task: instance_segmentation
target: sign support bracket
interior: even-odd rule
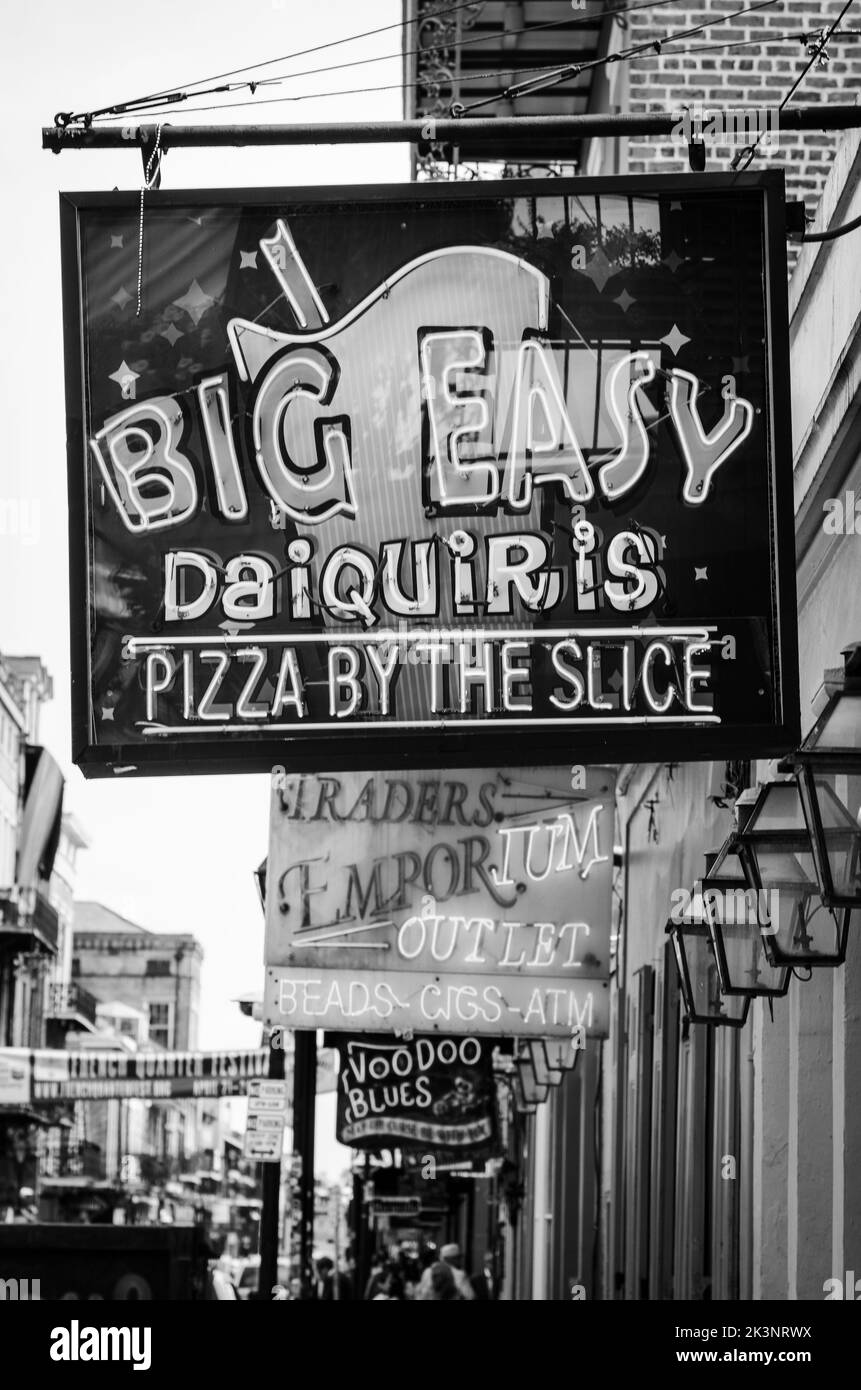
[[[257,1297],[258,1301],[269,1301],[273,1286],[277,1283],[278,1253],[280,1226],[279,1215],[282,1162],[280,1158],[276,1161],[268,1161],[262,1164],[261,1192],[262,1200],[260,1223],[260,1271]],[[275,1031],[270,1035],[268,1077],[273,1080],[283,1080],[285,1075],[285,1059],[283,1045],[283,1035]],[[279,1046],[274,1045],[274,1038],[278,1039]]]
[[[489,118],[429,118],[384,122],[345,122],[254,125],[224,124],[200,125],[162,125],[162,149],[236,146],[305,146],[439,142],[453,144],[469,141],[470,146],[509,144],[514,157],[520,139],[534,144],[537,135],[547,140],[548,158],[562,158],[572,140],[639,136],[668,137],[681,124],[675,112]],[[66,150],[124,148],[141,144],[149,127],[128,120],[123,125],[52,125],[42,129],[42,148],[58,154]],[[861,106],[824,104],[786,108],[780,114],[781,131],[838,130],[861,127]]]

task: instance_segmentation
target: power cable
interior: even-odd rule
[[[861,228],[861,215],[851,220],[851,221],[840,226],[820,233],[806,233],[801,237],[802,242],[826,242],[834,240],[844,235]]]
[[[569,64],[557,69],[555,80],[543,81],[539,87],[533,83],[515,84],[502,93],[503,98],[509,99],[528,94],[530,90],[542,90],[556,85],[584,71],[611,63],[628,61],[635,56],[652,50],[660,55],[663,46],[676,40],[689,37],[726,23],[733,19],[775,5],[779,0],[756,0],[756,3],[673,34],[666,35],[659,39],[648,39],[619,53],[611,54],[580,64]],[[458,104],[452,108],[452,114],[461,117],[500,98],[496,96],[471,103],[465,107]]]
[[[239,102],[210,106],[185,108],[188,113],[220,111],[243,107],[351,95],[358,95],[425,86],[423,81],[411,81],[324,92],[305,93],[250,102]],[[251,83],[230,84],[194,93],[176,93],[152,106],[149,113],[156,114],[164,112],[168,105],[212,94],[240,90],[248,86],[253,91],[259,86],[267,86],[297,77],[331,70],[323,68],[295,74],[287,74]],[[670,50],[676,55],[681,55],[789,41],[810,42],[814,35],[803,32],[776,35],[764,34],[753,39],[732,41],[722,44],[711,44]],[[507,69],[518,73],[559,74],[558,65],[543,66]],[[498,70],[481,73],[469,73],[469,81],[476,82],[500,77]],[[89,119],[98,124],[108,119],[107,114],[91,113]],[[835,37],[861,37],[861,31],[840,31]],[[337,66],[350,67],[366,62],[387,61],[382,57]],[[649,54],[637,52],[627,55],[626,60],[632,62]],[[573,80],[579,73],[572,73],[554,85],[562,85],[563,81]],[[673,40],[662,40],[662,48]],[[502,94],[497,94],[493,99],[498,100]],[[123,114],[115,109],[114,114]]]
[[[352,61],[345,63],[284,74],[269,78],[262,79],[259,85],[267,85],[301,76],[315,75],[345,68],[395,60],[401,61],[407,57],[422,56],[452,47],[459,50],[478,43],[487,43],[489,35],[482,34],[474,37],[461,39],[454,44],[447,42],[432,44],[392,54]],[[563,20],[550,21],[505,31],[499,37],[507,39],[551,27],[599,26],[602,20],[608,16],[606,12],[579,17],[567,17]],[[640,10],[659,8],[678,2],[676,0],[645,0],[645,2],[610,11],[609,15],[621,15]],[[553,70],[559,64],[545,64],[540,66],[540,70]]]
[[[574,79],[582,72],[612,62],[629,61],[648,50],[656,49],[659,53],[664,45],[724,23],[741,15],[774,5],[779,0],[759,0],[754,4],[661,39],[649,39],[625,52],[561,68],[557,65],[551,68],[521,69],[540,73],[539,77],[525,84],[517,84],[464,107],[453,106],[453,112],[461,116],[480,107],[508,97],[557,86]],[[184,108],[190,113],[206,113],[323,98],[371,94],[383,91],[402,90],[406,87],[416,88],[425,85],[421,82],[405,83],[401,82],[324,92],[303,93],[259,100],[224,103],[201,107],[197,106]],[[552,21],[509,32],[509,36],[572,23],[569,19]],[[651,0],[648,4],[629,7],[625,10],[612,11],[613,15],[673,3],[673,0]],[[270,85],[301,74],[286,74],[275,78],[263,79],[258,83],[241,83],[237,87]],[[208,92],[172,94],[171,100],[175,102],[209,94]],[[477,81],[499,76],[499,72],[471,75],[470,80]],[[91,113],[89,121],[106,117],[110,113]],[[151,107],[152,115],[165,110],[165,104]],[[482,36],[478,39],[465,40],[460,46],[487,40]],[[546,75],[552,79],[546,82],[541,80]],[[113,114],[122,114],[115,109]]]
[[[163,89],[141,97],[84,113],[60,113],[55,123],[62,126],[81,121],[87,126],[95,119],[133,114],[145,110],[151,114],[195,97],[250,87],[253,94],[257,87],[321,73],[412,56],[421,56],[451,47],[449,42],[428,45],[396,54],[379,56],[318,68],[193,92],[185,89],[210,81],[218,81],[282,61],[288,61],[335,46],[373,35],[417,21],[411,20],[369,31],[261,62],[180,85],[176,90]],[[677,0],[645,0],[604,13],[564,18],[504,31],[505,39],[549,28],[597,27],[603,19],[644,10],[666,7]],[[313,93],[312,97],[327,95],[352,95],[362,91],[392,90],[406,85],[400,83],[361,89],[350,89],[342,93]],[[461,49],[477,43],[487,42],[487,35],[482,34],[472,38],[459,40],[454,46]],[[426,17],[432,20],[471,6],[474,0],[467,4],[459,4]],[[208,110],[220,108],[187,108],[191,110]],[[528,68],[524,71],[545,70]]]
[[[813,45],[813,50],[803,70],[779,104],[778,111],[783,110],[803,81],[814,64],[826,49],[828,43],[851,6],[854,0],[846,0],[842,10],[827,32],[823,34],[820,42]]]
[[[829,43],[852,4],[854,0],[847,0],[842,9],[827,31],[820,29],[818,38],[811,46],[809,58],[802,71],[782,99],[777,108],[778,115],[786,106],[800,86],[815,63],[825,52]],[[765,132],[760,131],[753,143],[738,151],[731,161],[732,171],[742,171],[748,168],[756,154]]]
[[[387,84],[331,91],[305,93],[258,100],[224,103],[208,106],[183,108],[190,114],[216,112],[269,105],[346,96],[371,94],[386,91],[402,91],[406,87],[417,88],[425,84],[417,82],[398,82]],[[483,80],[498,76],[498,72],[489,72],[477,75],[473,80]],[[152,114],[161,114],[166,110],[164,106],[152,107]],[[96,117],[93,124],[102,128],[106,119]],[[531,68],[523,71],[537,71]]]
[[[211,82],[215,82],[282,61],[289,61],[347,43],[356,41],[395,29],[399,30],[419,21],[420,16],[415,18],[399,21],[370,30],[347,36],[274,58],[247,65],[243,67],[178,84],[178,90]],[[121,114],[130,108],[153,102],[157,98],[166,98],[177,94],[166,87],[139,98],[102,108],[97,111],[72,115],[67,113],[65,124],[109,113]],[[436,13],[438,18],[470,7],[474,0],[465,0]]]

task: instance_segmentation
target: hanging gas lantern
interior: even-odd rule
[[[846,785],[845,800],[853,779],[861,779],[861,642],[843,649],[843,670],[826,671],[823,689],[828,702],[801,747],[780,766],[793,771],[797,780],[801,809],[811,848],[822,901],[827,908],[861,907],[861,827],[858,822],[861,787],[857,782],[848,808],[837,794],[835,784],[838,778]]]
[[[760,789],[748,819],[738,832],[739,854],[750,889],[767,900],[768,929],[762,935],[768,959],[776,966],[836,967],[844,962],[852,909],[826,906],[822,899],[813,850],[803,811],[799,785],[794,779],[769,783]],[[849,815],[827,787],[824,802],[830,808],[827,819],[833,830]],[[833,864],[852,853],[844,825],[839,834],[840,850],[833,840],[827,853]]]
[[[674,913],[668,921],[666,930],[672,942],[678,968],[681,990],[687,1016],[693,1022],[714,1026],[743,1027],[746,1022],[750,1003],[749,997],[722,993],[713,944],[710,935],[706,910],[700,885],[696,885],[685,909]]]
[[[772,925],[768,916],[767,896],[755,894],[748,884],[739,854],[736,836],[732,833],[716,855],[707,856],[707,867],[701,885],[708,926],[722,991],[725,995],[747,997],[778,997],[787,994],[791,975],[789,967],[773,964],[767,954],[765,942]]]

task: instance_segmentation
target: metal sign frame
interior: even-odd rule
[[[476,199],[559,196],[566,194],[627,197],[755,190],[762,195],[765,310],[768,337],[765,403],[770,451],[768,490],[769,533],[761,538],[769,553],[771,580],[770,647],[766,659],[774,687],[773,718],[756,723],[675,725],[586,723],[537,727],[535,721],[486,720],[491,727],[447,724],[443,716],[431,727],[378,724],[346,731],[343,726],[290,736],[158,740],[154,744],[95,742],[91,676],[92,629],[90,570],[92,550],[87,479],[82,487],[82,461],[87,460],[85,354],[80,301],[81,213],[94,208],[129,210],[138,206],[139,193],[61,193],[69,507],[73,758],[86,776],[263,771],[284,763],[292,770],[402,768],[416,765],[481,766],[489,763],[616,762],[643,759],[697,760],[744,756],[776,756],[796,745],[800,735],[789,375],[784,194],[782,170],[736,175],[671,175],[558,180],[538,188],[534,179],[500,183],[388,185],[296,189],[200,190],[147,193],[147,208],[233,206],[355,203],[370,206],[394,202],[454,203]]]

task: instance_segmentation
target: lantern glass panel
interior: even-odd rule
[[[512,1085],[515,1107],[518,1111],[524,1114],[534,1114],[537,1108],[537,1102],[531,1102],[527,1100],[523,1077],[523,1069],[516,1065],[512,1074]]]
[[[702,881],[703,896],[708,915],[710,936],[724,993],[753,997],[780,996],[787,993],[790,975],[788,967],[772,964],[766,952],[763,931],[770,929],[769,894],[764,890],[757,891],[748,884],[736,842],[732,837],[722,849]]]
[[[563,1078],[563,1072],[561,1068],[553,1068],[550,1064],[544,1041],[539,1039],[528,1042],[528,1048],[535,1077],[539,1085],[554,1087],[560,1084]]]
[[[861,891],[861,828],[835,791],[830,779],[825,775],[816,774],[809,766],[802,766],[799,773],[799,793],[806,827],[812,842],[824,849],[823,882],[821,886],[828,899],[856,899]]]
[[[544,1046],[549,1068],[554,1072],[559,1071],[573,1071],[584,1048],[580,1045],[575,1046],[574,1041],[565,1038],[544,1039]]]
[[[517,1068],[520,1078],[523,1094],[527,1107],[535,1106],[546,1101],[548,1096],[549,1088],[547,1084],[541,1085],[537,1080],[532,1065],[531,1059],[517,1059]]]
[[[769,958],[776,963],[796,964],[811,967],[828,967],[841,963],[845,957],[845,943],[850,913],[846,910],[836,910],[826,907],[819,898],[805,893],[795,895],[790,891],[779,890],[778,909],[772,920],[772,934],[764,938]]]
[[[763,788],[749,820],[739,836],[741,857],[750,886],[758,890],[771,888],[780,883],[806,885],[811,893],[818,888],[811,840],[805,820],[798,783],[793,781],[772,783]]]
[[[801,747],[803,752],[828,752],[834,750],[852,750],[856,753],[861,753],[861,692],[843,693],[832,700],[811,734]]]
[[[861,862],[861,830],[825,778],[814,775],[809,767],[801,766],[798,781],[770,784],[763,788],[749,820],[739,836],[743,864],[751,887],[769,893],[770,915],[779,917],[782,925],[777,935],[788,942],[798,938],[799,944],[808,933],[803,925],[813,910],[804,901],[804,892],[824,898],[827,908],[852,905],[859,891],[859,866]],[[817,957],[832,954],[816,949],[809,956],[806,948],[801,955],[792,954],[792,959],[816,963]],[[766,937],[766,948],[773,959],[768,941],[774,944],[775,936]]]
[[[717,1025],[742,1026],[746,1020],[750,1000],[747,996],[723,994],[714,951],[708,928],[705,924],[674,925],[672,935],[686,1011],[691,1021]]]

